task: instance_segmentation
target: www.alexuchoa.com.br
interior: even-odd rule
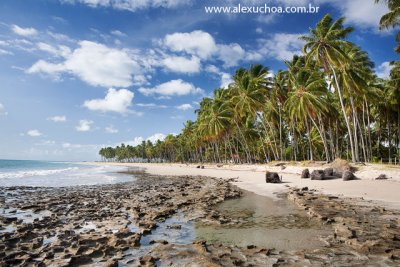
[[[233,6],[205,6],[205,13],[213,13],[248,14],[280,14],[289,13],[315,14],[319,12],[319,7],[311,4],[307,6],[288,6],[284,7],[280,6],[268,6],[267,4],[256,6],[247,6],[240,4]]]

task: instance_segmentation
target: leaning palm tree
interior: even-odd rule
[[[343,26],[344,18],[333,21],[332,17],[328,14],[319,22],[318,22],[315,29],[310,29],[310,35],[300,37],[307,42],[306,43],[303,48],[303,52],[307,55],[307,62],[315,60],[324,70],[327,75],[333,76],[334,86],[339,96],[342,112],[345,119],[351,150],[352,162],[356,161],[353,138],[351,132],[350,122],[346,112],[343,96],[342,89],[339,82],[335,68],[349,60],[348,57],[344,51],[344,47],[350,47],[354,45],[345,39],[353,30],[353,28]]]

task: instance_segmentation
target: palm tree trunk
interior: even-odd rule
[[[250,162],[249,147],[248,147],[246,139],[243,134],[236,120],[235,119],[235,123],[239,132],[239,133],[243,140],[244,144],[244,146],[243,146],[246,156],[248,162]]]
[[[312,145],[311,136],[310,127],[308,123],[307,118],[305,118],[305,122],[307,130],[308,139],[309,143],[309,158],[312,162],[314,160],[313,156],[313,152]]]
[[[256,113],[258,118],[259,118],[262,125],[264,129],[266,137],[268,134],[268,132],[265,124],[263,119],[259,113],[258,112]],[[272,146],[272,143],[271,145],[271,149],[274,155],[274,159],[277,160],[278,160],[278,153],[277,151],[275,152]],[[268,125],[271,129],[272,131],[272,129],[269,124],[267,120]],[[274,141],[275,143],[275,139],[273,135]]]
[[[329,65],[333,73],[334,78],[336,86],[337,91],[338,93],[342,111],[343,115],[345,119],[346,125],[350,143],[351,149],[352,161],[355,162],[356,162],[355,154],[354,150],[354,146],[351,129],[348,117],[347,117],[344,104],[343,99],[342,93],[339,85],[335,70],[334,69],[332,65],[328,62]]]
[[[321,130],[319,128],[315,121],[310,114],[309,115],[308,113],[309,117],[316,128],[323,142],[325,152],[326,156],[326,160],[328,161],[330,160],[329,157],[329,153],[327,144],[326,140],[323,135]]]

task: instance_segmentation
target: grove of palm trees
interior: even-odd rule
[[[374,71],[374,65],[367,52],[347,39],[354,29],[344,25],[345,18],[335,19],[327,15],[306,35],[300,38],[305,41],[302,54],[294,56],[292,60],[285,62],[286,69],[273,73],[265,66],[258,64],[236,70],[233,76],[233,82],[226,88],[218,88],[214,90],[213,97],[205,97],[200,103],[196,120],[186,122],[180,134],[167,136],[164,141],[153,143],[147,141],[135,147],[123,144],[114,148],[110,147],[102,148],[99,153],[105,161],[115,161],[190,162],[237,163],[264,163],[272,161],[303,161],[308,160],[331,161],[337,158],[349,159],[353,162],[396,162],[400,156],[400,61],[391,62],[393,66],[388,79],[379,79]],[[381,19],[381,28],[389,28],[399,25],[400,9],[400,2],[387,0],[390,12]]]

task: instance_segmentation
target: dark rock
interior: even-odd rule
[[[118,267],[118,261],[119,260],[111,259],[109,260],[105,263],[103,267]]]
[[[267,171],[265,176],[266,178],[266,183],[281,183],[281,180],[278,174],[279,173],[273,172],[269,172]]]
[[[179,229],[177,230],[181,229],[182,226],[178,224],[171,224],[173,225],[168,225],[167,228],[170,229]]]
[[[310,178],[311,176],[311,180],[323,180],[325,179],[325,175],[323,170],[315,170],[311,173]]]
[[[356,178],[352,172],[350,171],[344,171],[342,177],[343,181],[347,181],[354,180]]]
[[[382,174],[378,176],[375,180],[386,180],[389,178],[384,174]]]
[[[333,176],[334,174],[334,169],[332,168],[328,168],[324,169],[324,175],[327,176]]]
[[[310,173],[308,168],[307,168],[303,170],[301,174],[301,178],[303,179],[308,178],[310,178]]]
[[[206,168],[202,165],[201,168],[202,169]]]

